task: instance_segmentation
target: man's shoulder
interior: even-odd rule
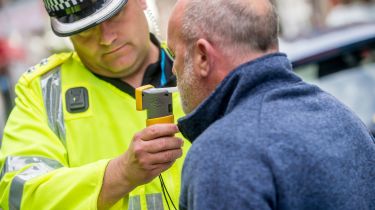
[[[29,68],[22,76],[23,79],[27,82],[29,82],[47,73],[52,70],[61,65],[73,56],[73,52],[68,52],[66,53],[62,53],[51,55],[50,57],[42,59],[39,63]]]

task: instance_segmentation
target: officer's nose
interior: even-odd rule
[[[111,24],[111,20],[109,20],[102,22],[99,26],[101,35],[100,40],[100,44],[103,45],[107,46],[112,44],[117,38],[116,27]]]

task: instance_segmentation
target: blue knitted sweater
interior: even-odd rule
[[[241,65],[224,79],[219,86],[194,112],[179,120],[179,129],[193,144],[186,158],[183,170],[180,209],[199,210],[266,210],[270,209],[287,210],[375,210],[375,150],[374,141],[361,121],[347,108],[330,95],[313,85],[305,83],[291,71],[291,65],[284,54],[275,53]]]

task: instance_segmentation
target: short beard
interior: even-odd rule
[[[187,114],[191,113],[196,107],[195,103],[196,99],[197,96],[200,95],[199,90],[197,87],[198,79],[194,73],[193,68],[193,63],[192,59],[191,50],[187,50],[184,55],[184,68],[181,74],[177,79],[177,84],[180,94],[180,95],[183,111]]]

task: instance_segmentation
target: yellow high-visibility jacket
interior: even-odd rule
[[[9,118],[5,129],[0,152],[0,208],[6,209],[59,210],[75,209],[79,210],[90,209],[97,209],[97,200],[102,184],[105,169],[109,160],[125,152],[128,148],[134,134],[146,126],[146,111],[136,111],[136,103],[134,98],[111,84],[99,78],[85,68],[75,53],[62,53],[50,57],[22,75],[16,87],[16,105]],[[152,181],[137,188],[117,203],[112,209],[147,210],[164,210],[168,209],[158,177]],[[162,174],[165,183],[175,205],[178,205],[178,200],[180,188],[180,175],[184,157],[178,160],[171,168]],[[183,115],[178,94],[173,94],[175,120]],[[185,141],[184,148],[184,156],[190,146],[189,142]],[[69,94],[78,95],[78,102],[73,101]]]

